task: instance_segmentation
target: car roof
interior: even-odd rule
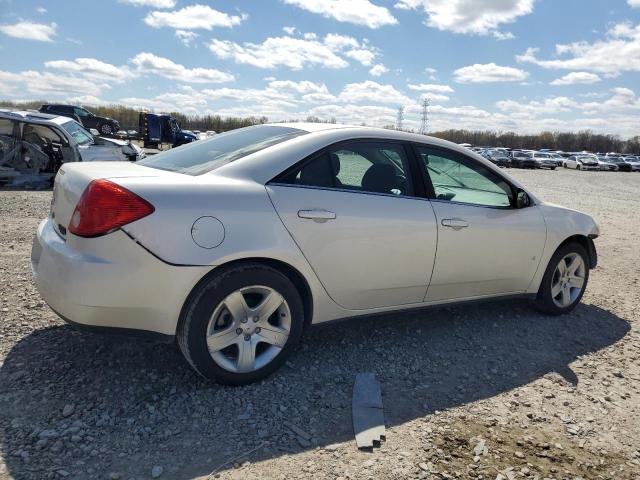
[[[60,126],[69,122],[74,122],[76,121],[68,117],[56,115],[41,113],[37,111],[26,110],[18,111],[14,111],[7,109],[0,109],[0,118],[3,118],[43,124],[54,124]]]

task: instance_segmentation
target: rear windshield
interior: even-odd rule
[[[243,128],[223,133],[207,139],[201,140],[148,157],[136,163],[149,167],[191,175],[200,175],[211,171],[225,164],[259,151],[263,149],[308,133],[302,130],[288,127],[264,125]]]

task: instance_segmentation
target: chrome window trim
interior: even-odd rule
[[[300,188],[314,190],[332,191],[365,195],[380,196],[392,198],[400,198],[414,200],[429,201],[429,198],[416,196],[403,195],[399,195],[375,192],[338,188],[309,185],[292,184],[276,182],[270,182],[265,185],[265,187],[274,186],[293,188]]]

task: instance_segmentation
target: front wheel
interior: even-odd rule
[[[304,323],[304,311],[300,296],[292,281],[280,272],[268,266],[254,263],[248,263],[229,268],[221,267],[220,272],[200,284],[190,296],[183,310],[178,331],[178,343],[183,354],[192,367],[204,377],[228,385],[248,384],[265,378],[279,368],[300,340]]]
[[[559,248],[550,260],[542,280],[535,303],[537,309],[549,315],[559,315],[571,312],[581,300],[588,282],[589,274],[589,264],[587,251],[578,243],[570,243]]]

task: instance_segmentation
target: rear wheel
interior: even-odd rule
[[[99,129],[100,133],[105,135],[109,135],[113,134],[113,129],[111,125],[107,123],[103,124],[102,124]]]
[[[578,243],[570,243],[559,248],[551,259],[545,273],[538,292],[535,304],[540,311],[552,315],[558,315],[568,313],[575,308],[580,301],[588,282],[589,274],[589,264],[587,251]]]
[[[302,333],[304,321],[303,305],[297,290],[287,277],[275,269],[260,264],[250,263],[224,269],[198,286],[185,305],[178,332],[178,343],[186,359],[198,373],[205,377],[226,385],[238,385],[250,383],[265,378],[281,366],[298,342]]]

